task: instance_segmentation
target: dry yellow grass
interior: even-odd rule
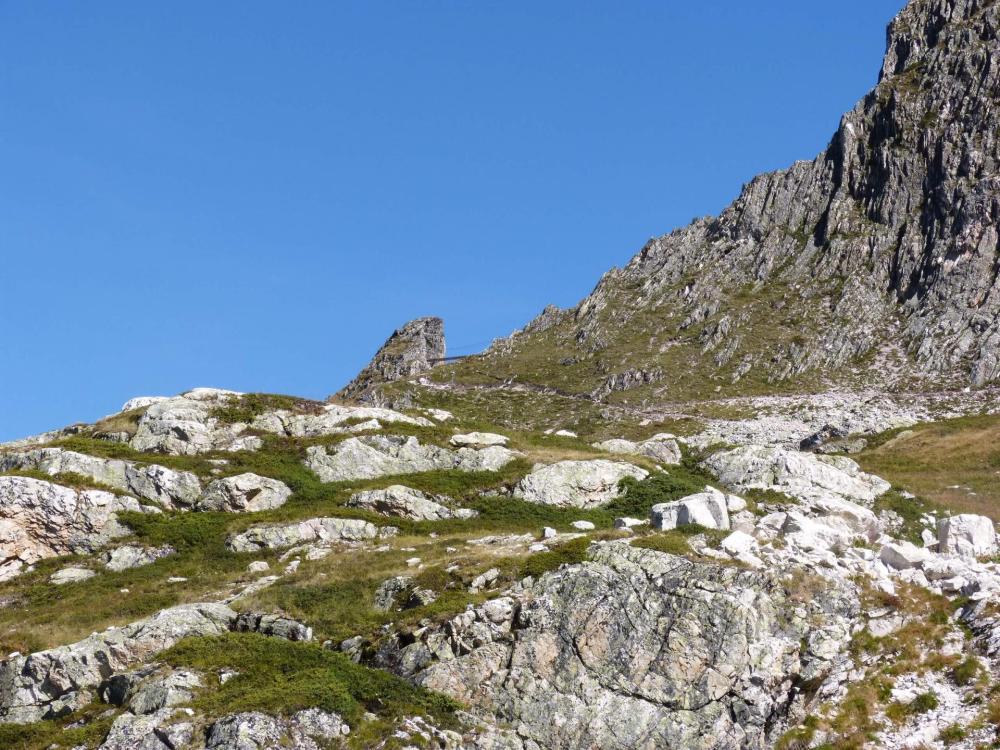
[[[856,457],[865,470],[882,476],[896,485],[958,512],[983,514],[1000,521],[1000,416],[976,416],[919,425],[898,433],[888,440]]]

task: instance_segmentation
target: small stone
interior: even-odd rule
[[[574,528],[581,531],[592,531],[597,527],[591,522],[583,520],[579,520],[571,523],[570,525]]]
[[[265,572],[269,570],[269,564],[265,561],[252,561],[247,567],[247,571],[252,573],[256,573]]]

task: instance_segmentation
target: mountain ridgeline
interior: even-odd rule
[[[1000,8],[993,0],[916,0],[890,23],[886,55],[877,86],[844,116],[826,151],[814,160],[753,179],[725,212],[650,241],[624,268],[608,271],[591,294],[570,310],[549,308],[523,330],[495,343],[483,356],[439,371],[437,378],[472,384],[504,381],[540,385],[601,399],[638,389],[627,398],[663,400],[812,390],[839,384],[905,388],[980,386],[1000,379],[1000,285],[997,278],[1000,207],[999,70],[995,56]]]

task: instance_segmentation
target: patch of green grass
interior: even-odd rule
[[[971,684],[978,678],[981,669],[981,665],[978,659],[972,656],[968,656],[952,669],[951,676],[954,682],[960,686],[967,686]]]
[[[449,728],[457,725],[455,713],[459,706],[454,701],[416,686],[387,672],[358,665],[341,653],[326,650],[316,644],[297,642],[247,633],[232,633],[214,637],[186,639],[162,654],[161,660],[175,667],[184,667],[211,673],[227,668],[240,673],[217,688],[203,691],[195,699],[193,707],[211,716],[254,710],[283,716],[311,706],[338,713],[355,729],[362,727],[363,715],[368,711],[379,717],[383,726],[363,725],[368,731],[384,730],[387,724],[403,716],[430,716],[438,726]],[[363,746],[367,732],[352,732],[351,741],[355,747]]]
[[[284,410],[299,413],[317,413],[323,405],[318,402],[287,395],[256,393],[251,393],[240,396],[230,396],[226,403],[212,410],[211,415],[221,422],[230,424],[241,423],[249,424],[257,417],[269,411]]]
[[[957,743],[964,739],[967,735],[966,730],[961,726],[957,724],[953,724],[941,730],[938,739],[947,746]]]
[[[95,747],[103,741],[115,717],[111,716],[98,719],[97,714],[106,710],[107,706],[96,704],[73,714],[72,718],[36,722],[31,724],[0,724],[0,748],[7,750],[46,750],[50,748]],[[82,718],[87,718],[87,723],[79,727],[67,728],[67,724],[78,721]]]
[[[914,714],[922,714],[927,713],[937,708],[939,704],[939,700],[936,694],[931,691],[919,694],[909,705],[910,712]]]
[[[631,546],[658,551],[680,556],[692,557],[695,553],[689,543],[692,536],[704,535],[709,546],[713,546],[730,533],[706,528],[696,524],[691,524],[678,527],[669,531],[653,533],[636,539]]]

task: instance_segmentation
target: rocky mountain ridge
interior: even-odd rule
[[[753,179],[725,212],[648,242],[626,267],[608,272],[590,295],[571,310],[548,309],[522,331],[496,343],[480,358],[444,371],[438,378],[470,383],[524,382],[604,399],[678,400],[709,397],[717,390],[732,396],[774,391],[803,392],[836,385],[934,388],[988,384],[1000,378],[1000,288],[997,283],[1000,158],[998,105],[1000,80],[995,61],[999,7],[990,0],[921,0],[909,3],[889,26],[886,54],[877,87],[844,116],[827,150],[817,159]]]

